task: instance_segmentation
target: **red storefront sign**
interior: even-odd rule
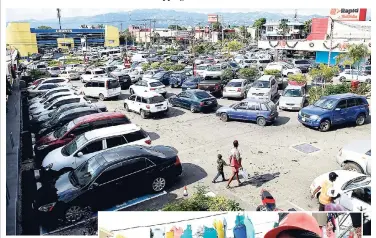
[[[342,21],[366,21],[366,17],[367,9],[363,8],[356,8],[352,9],[344,8],[332,8],[330,12],[330,17],[335,20]]]

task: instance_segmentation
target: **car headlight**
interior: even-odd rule
[[[53,163],[51,163],[47,165],[44,169],[47,171],[48,171],[53,167]]]
[[[315,120],[319,119],[320,117],[317,115],[312,115],[311,114],[310,119]]]
[[[38,150],[42,150],[48,147],[48,145],[44,145],[37,147]]]
[[[38,210],[44,212],[48,212],[52,211],[52,210],[54,207],[56,203],[57,202],[52,202],[54,203],[50,203],[42,206],[38,208]]]

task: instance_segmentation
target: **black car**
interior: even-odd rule
[[[197,90],[187,90],[182,92],[175,96],[170,97],[169,99],[169,103],[173,106],[177,106],[188,109],[193,113],[216,109],[218,105],[216,98],[214,97],[210,94],[205,91],[196,89]]]
[[[300,69],[302,73],[308,73],[309,69],[310,70],[312,66],[310,61],[306,60],[293,60],[293,62],[292,62],[294,66],[295,67]]]
[[[38,190],[36,196],[33,206],[37,211],[42,223],[48,221],[59,219],[64,219],[70,222],[76,222],[82,218],[84,209],[89,207],[91,211],[100,211],[110,208],[136,196],[150,192],[161,192],[171,183],[182,174],[182,167],[175,148],[164,146],[144,147],[146,146],[127,146],[109,150],[99,154],[91,158],[72,171],[61,175],[55,182],[43,184]]]
[[[158,80],[159,81],[165,85],[170,85],[170,77],[173,72],[171,71],[163,71],[159,72],[154,75],[153,75],[152,79]]]
[[[74,119],[79,117],[96,113],[99,113],[100,111],[99,109],[90,107],[83,107],[79,108],[76,108],[65,112],[60,115],[60,116],[41,124],[41,128],[42,128],[36,135],[36,139],[38,139],[51,132],[64,125]],[[37,154],[38,149],[35,153]]]
[[[183,83],[184,83],[187,78],[185,70],[181,72],[175,72],[170,75],[169,83],[171,86],[171,88],[180,87],[181,87]]]

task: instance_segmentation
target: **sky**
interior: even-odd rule
[[[99,212],[98,226],[110,230],[132,227],[142,225],[149,225],[167,222],[171,222],[175,221],[201,217],[209,215],[221,214],[221,212]],[[237,214],[242,214],[244,213],[230,212],[228,214],[185,222],[175,223],[163,226],[155,226],[151,228],[159,228],[162,230],[169,231],[173,226],[180,227],[184,230],[189,223],[192,227],[192,231],[195,232],[198,227],[204,225],[208,227],[213,227],[213,223],[214,219],[223,220],[225,217],[228,227],[232,229],[235,226],[235,219]],[[259,212],[255,213],[245,212],[245,215],[248,215],[255,227],[256,233],[261,232],[260,236],[263,237],[263,233],[268,231],[273,228],[274,222],[278,221],[278,213],[261,213]],[[128,238],[134,238],[149,237],[150,228],[138,228],[115,233],[116,234],[121,234]]]
[[[29,9],[31,8],[6,8],[6,22],[32,19],[39,20],[52,19],[56,18],[56,9],[48,8],[50,9],[44,8],[39,9],[37,8]],[[109,13],[124,12],[135,10],[135,8],[120,9],[118,8],[67,8],[61,8],[63,18],[68,17],[87,16],[91,16]],[[173,10],[191,12],[205,13],[206,14],[214,12],[247,12],[264,11],[273,13],[277,13],[294,14],[295,9],[291,9],[255,8],[238,8],[214,9],[216,8],[208,9],[195,9],[170,9]],[[310,15],[317,14],[325,16],[329,14],[330,8],[319,8],[315,9],[311,8],[307,9],[298,9],[298,14],[305,15]]]

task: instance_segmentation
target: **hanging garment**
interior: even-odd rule
[[[187,225],[187,227],[184,231],[181,237],[182,238],[192,238],[193,236],[192,237],[192,232],[191,225]]]
[[[167,232],[165,234],[165,238],[174,238],[174,232],[172,231]]]
[[[203,238],[217,238],[217,233],[215,229],[213,228],[204,227],[204,229]]]
[[[227,238],[226,234],[227,230],[227,222],[225,218],[223,218],[223,222],[224,232],[224,238]]]
[[[217,234],[218,238],[224,238],[224,227],[222,221],[218,220],[214,220],[214,221],[213,225],[217,232]]]
[[[255,238],[255,229],[251,220],[249,217],[246,217],[244,221],[244,224],[246,228],[246,237],[249,238]]]
[[[238,215],[236,216],[235,225],[239,225],[243,224],[244,226],[244,215]]]
[[[247,238],[246,228],[244,224],[239,224],[241,225],[236,225],[233,229],[234,234],[234,238]]]
[[[164,238],[164,230],[163,232],[160,228],[156,228],[152,230],[153,234],[153,238]]]
[[[174,238],[181,238],[181,236],[183,233],[183,229],[180,227],[178,228],[174,226],[175,227],[171,228],[171,232],[172,230],[174,234]]]

